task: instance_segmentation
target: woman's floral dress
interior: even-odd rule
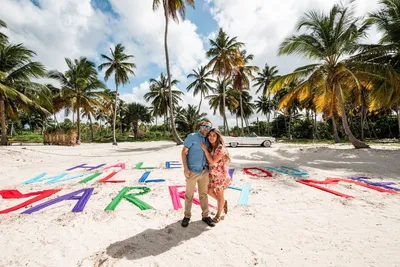
[[[215,152],[213,151],[210,153],[212,157],[219,155],[223,155],[223,156],[218,162],[214,164],[209,166],[210,168],[210,175],[209,188],[220,189],[225,189],[230,185],[231,181],[228,171],[228,162],[226,157],[224,156],[228,153],[226,147],[222,145],[220,145],[216,148]]]

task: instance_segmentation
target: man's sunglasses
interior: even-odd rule
[[[202,128],[205,129],[211,130],[212,127],[211,126],[203,125],[202,124]]]

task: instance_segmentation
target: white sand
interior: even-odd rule
[[[391,195],[348,184],[331,185],[327,187],[356,197],[348,200],[295,182],[296,178],[275,173],[272,179],[255,179],[244,174],[243,167],[278,167],[282,165],[294,167],[309,173],[309,179],[323,180],[328,177],[368,176],[376,181],[394,181],[400,189],[400,148],[390,147],[376,147],[370,150],[354,150],[350,146],[304,145],[292,145],[274,144],[272,148],[249,147],[229,149],[233,159],[231,167],[235,168],[234,185],[240,187],[245,183],[251,183],[251,191],[248,206],[236,206],[241,192],[229,189],[225,192],[231,209],[224,220],[212,229],[201,221],[200,207],[194,205],[192,221],[188,228],[182,228],[179,221],[183,218],[183,210],[174,210],[168,189],[168,185],[184,185],[182,169],[152,169],[149,179],[164,178],[166,183],[148,183],[151,192],[138,198],[153,206],[154,210],[140,211],[137,207],[125,200],[113,211],[104,212],[104,209],[124,186],[135,186],[144,171],[133,169],[139,161],[146,166],[164,167],[166,160],[180,159],[181,147],[169,142],[154,142],[150,143],[121,143],[117,148],[108,144],[82,145],[78,147],[38,146],[22,146],[1,147],[0,189],[17,189],[23,193],[60,187],[60,192],[33,205],[37,205],[55,197],[86,187],[95,187],[94,192],[82,213],[70,212],[77,201],[65,201],[28,215],[20,215],[26,208],[0,215],[0,266],[197,266],[361,266],[400,266],[400,195]],[[23,182],[43,172],[54,175],[61,173],[66,169],[84,163],[95,165],[104,163],[111,165],[120,162],[126,163],[127,169],[116,175],[114,179],[126,179],[126,184],[104,184],[93,181],[86,184],[77,184],[78,179],[47,186],[42,182],[26,185]],[[4,200],[0,198],[0,210],[19,204],[27,199],[12,199]]]

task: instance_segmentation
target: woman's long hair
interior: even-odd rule
[[[220,131],[216,128],[212,128],[207,135],[207,139],[211,132],[213,132],[215,133],[217,137],[216,141],[216,145],[214,148],[211,143],[210,146],[210,151],[214,151],[215,153],[216,148],[220,145],[224,146],[226,149],[225,145],[225,141],[224,143],[223,137]],[[225,160],[228,162],[232,161],[231,160],[231,158],[228,151],[227,150],[227,154],[225,156]]]

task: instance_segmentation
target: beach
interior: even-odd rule
[[[375,146],[368,150],[355,150],[349,145],[333,145],[321,144],[305,145],[274,143],[271,148],[255,147],[227,148],[232,158],[230,166],[233,171],[232,186],[242,188],[247,184],[251,186],[246,204],[238,205],[242,191],[227,189],[225,193],[229,206],[228,214],[213,229],[202,222],[200,206],[192,205],[192,221],[187,228],[182,228],[180,222],[183,217],[183,209],[175,209],[169,189],[186,184],[182,168],[166,169],[166,162],[180,160],[182,145],[166,142],[151,142],[119,143],[117,147],[110,144],[84,144],[72,147],[33,145],[1,147],[0,190],[17,190],[22,194],[53,189],[61,189],[48,197],[17,210],[0,215],[0,245],[1,249],[0,266],[179,266],[358,266],[400,266],[400,194],[381,192],[351,183],[343,182],[320,186],[354,197],[347,199],[295,181],[305,179],[322,181],[328,178],[368,177],[373,182],[395,182],[391,186],[400,189],[400,146]],[[65,200],[29,214],[20,213],[47,201],[78,190],[94,188],[81,212],[71,212],[78,200]],[[136,197],[153,208],[144,210],[124,199],[112,210],[104,211],[123,188],[137,186],[148,187],[150,191]],[[39,180],[23,184],[43,173],[50,176],[66,173],[83,177],[46,184],[49,180]],[[273,177],[259,177],[246,174],[243,168],[259,168],[270,172]],[[20,199],[0,199],[0,210],[7,209],[31,198]],[[274,171],[266,167],[281,169],[281,165],[293,168],[305,174],[300,176]],[[103,172],[85,184],[77,182],[96,172]],[[98,182],[113,172],[117,173],[107,181],[125,180],[125,182]],[[83,164],[94,167],[105,164],[92,170],[80,168],[65,171]],[[138,182],[146,172],[148,177],[144,182]],[[209,203],[216,207],[216,202],[210,198]],[[166,180],[151,183],[147,180]],[[257,170],[251,169],[251,173],[258,174]]]

